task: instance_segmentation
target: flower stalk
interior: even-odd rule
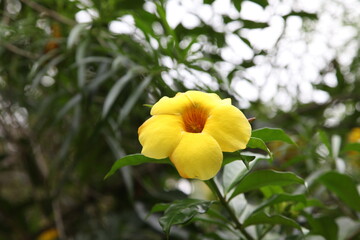
[[[234,212],[230,207],[227,201],[224,197],[220,191],[213,178],[212,179],[205,181],[205,182],[216,196],[217,196],[221,204],[229,214],[229,215],[231,219],[234,223],[237,229],[244,235],[247,240],[254,240],[254,238],[244,229],[242,225],[239,221]]]

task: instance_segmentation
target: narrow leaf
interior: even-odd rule
[[[263,140],[265,142],[278,141],[282,141],[290,144],[294,144],[296,145],[293,141],[282,129],[272,128],[261,128],[263,129],[258,129],[253,131],[252,133],[252,137],[259,138]]]
[[[120,112],[119,115],[119,122],[122,122],[125,118],[130,112],[133,107],[139,98],[143,93],[152,80],[152,76],[148,75],[150,76],[147,76],[130,96],[122,107]]]
[[[147,215],[146,215],[145,219],[149,219],[147,218],[153,214],[153,213],[164,212],[170,205],[170,203],[159,203],[155,204]]]
[[[264,213],[264,212],[260,212],[258,213],[250,215],[244,222],[243,225],[245,227],[252,225],[263,224],[269,224],[274,225],[278,224],[288,226],[299,229],[301,229],[301,227],[298,223],[291,219],[281,215],[274,215],[270,216]]]
[[[248,0],[255,3],[259,5],[264,8],[269,5],[268,0]]]
[[[339,239],[338,236],[338,226],[333,217],[325,216],[320,217],[316,218],[309,214],[307,214],[307,219],[310,226],[310,233],[314,235],[319,235],[323,236],[326,240],[335,240]]]
[[[78,42],[79,42],[81,34],[86,28],[90,26],[88,23],[84,23],[82,24],[77,24],[71,31],[67,40],[67,48],[71,48],[72,47]]]
[[[265,22],[257,22],[249,20],[241,20],[243,23],[243,28],[253,29],[260,28],[265,28],[269,26],[269,24]]]
[[[116,161],[113,165],[111,169],[106,175],[104,179],[106,179],[112,175],[119,169],[125,166],[132,166],[139,165],[145,163],[154,163],[171,164],[170,160],[168,158],[162,159],[155,159],[147,157],[141,154],[135,154],[131,155],[128,155]]]
[[[289,172],[280,172],[272,170],[259,170],[261,171],[256,171],[249,174],[245,176],[237,186],[234,191],[230,199],[241,193],[247,192],[253,190],[266,186],[273,185],[284,186],[294,184],[304,184],[304,180],[293,173]]]
[[[290,202],[299,203],[297,202],[303,203],[305,204],[307,200],[304,194],[295,195],[285,194],[276,194],[278,195],[274,195],[270,198],[265,201],[256,208],[253,212],[254,213],[258,212],[263,209],[272,205],[284,202]]]
[[[329,137],[328,136],[325,131],[321,130],[319,130],[319,136],[322,143],[324,143],[324,144],[328,150],[331,155],[332,155],[332,150]]]
[[[252,156],[244,155],[240,154],[238,150],[237,152],[227,153],[229,152],[224,152],[223,155],[223,161],[222,166],[224,166],[232,162],[237,160],[241,160],[249,162],[253,161],[256,157],[257,156]]]
[[[169,208],[170,204],[168,203],[157,203],[159,204],[155,204],[150,211],[150,213],[163,212],[168,208]]]
[[[133,77],[133,73],[132,71],[128,71],[128,73],[118,80],[114,85],[107,96],[104,104],[102,115],[104,117],[108,114],[115,101],[118,97],[121,91],[129,80]]]
[[[249,168],[247,168],[245,164],[243,162],[237,161],[225,166],[224,169],[223,179],[224,189],[225,193],[229,192],[232,189],[242,180],[255,165],[260,159],[261,158],[258,158],[253,161],[249,163]]]
[[[355,182],[350,176],[336,172],[332,171],[330,171],[320,176],[317,180],[321,183],[325,185],[328,189],[334,193],[346,204],[351,208],[357,211],[360,211],[360,196],[358,191],[357,190],[357,186]]]
[[[167,208],[163,216],[159,220],[159,222],[162,227],[164,232],[169,236],[170,229],[172,225],[181,224],[186,223],[196,216],[196,215],[206,213],[213,202],[214,201],[208,201],[192,199],[185,199],[183,200],[175,201]]]
[[[343,148],[341,152],[343,153],[351,151],[355,151],[360,152],[360,143],[348,143],[350,144],[346,144]]]
[[[260,149],[265,151],[269,154],[271,161],[273,158],[272,154],[271,152],[268,147],[267,147],[265,143],[261,138],[251,137],[247,145],[247,148],[255,148]]]
[[[57,114],[56,119],[58,120],[62,118],[68,111],[80,103],[82,97],[81,94],[78,93],[68,101],[65,105]]]

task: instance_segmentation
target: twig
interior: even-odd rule
[[[31,59],[37,59],[39,56],[37,54],[21,49],[14,45],[9,43],[5,43],[4,45],[6,49],[7,48],[10,51],[18,55]]]
[[[219,198],[220,202],[226,210],[229,213],[230,217],[235,224],[237,229],[244,235],[246,239],[250,240],[254,240],[254,238],[244,229],[242,225],[239,221],[235,214],[231,209],[228,203],[222,195],[219,189],[213,179],[211,179],[207,181],[206,182],[210,188],[215,194],[218,198]]]
[[[66,238],[65,230],[64,225],[62,218],[61,212],[58,200],[54,200],[52,203],[52,205],[54,213],[54,217],[56,228],[59,234],[59,239],[61,240],[65,240]]]
[[[47,8],[37,3],[30,0],[21,0],[22,2],[38,12],[43,13],[58,21],[71,26],[76,24],[77,23],[73,20],[65,17],[57,13],[57,12]]]
[[[256,117],[252,117],[247,119],[250,123],[256,120]]]

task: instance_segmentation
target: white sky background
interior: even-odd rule
[[[304,103],[314,102],[323,103],[330,99],[326,92],[313,89],[311,83],[325,82],[329,86],[336,87],[336,81],[335,74],[331,73],[320,79],[319,71],[324,69],[335,56],[340,63],[345,66],[350,64],[359,47],[357,40],[353,37],[357,34],[356,25],[360,18],[360,2],[356,0],[269,0],[269,5],[264,9],[260,6],[249,1],[244,1],[240,13],[231,5],[230,0],[216,0],[211,6],[202,4],[202,0],[169,0],[167,4],[167,17],[170,26],[174,28],[181,23],[185,27],[190,29],[199,25],[201,20],[209,24],[217,31],[226,33],[226,41],[228,46],[221,50],[221,55],[225,61],[218,66],[221,72],[225,75],[245,60],[251,59],[255,53],[231,31],[237,29],[242,26],[235,23],[224,25],[219,14],[225,14],[234,19],[241,17],[245,19],[261,22],[267,22],[270,26],[264,29],[240,29],[240,35],[249,39],[253,46],[258,50],[268,50],[268,56],[258,56],[254,59],[257,66],[246,69],[234,77],[231,88],[240,95],[240,108],[247,108],[251,102],[259,98],[266,103],[272,103],[284,110],[290,110],[294,99],[298,99]],[[175,66],[170,59],[164,58],[163,62],[166,66],[174,68],[169,74],[164,74],[163,78],[169,82],[174,78],[184,79],[189,88],[194,87],[200,80],[208,86],[214,89],[218,87],[214,82],[209,74],[185,71],[183,66]],[[135,34],[135,30],[132,16],[126,16],[110,23],[110,30],[116,33]],[[284,21],[282,17],[292,11],[304,11],[318,14],[319,20],[314,22],[303,22],[300,17],[293,16]],[[78,22],[89,22],[97,13],[84,11],[79,12],[76,16]],[[154,3],[146,2],[145,9],[151,12],[155,11]],[[353,24],[344,25],[344,19]],[[278,40],[285,26],[285,30],[280,40]],[[151,44],[156,47],[157,43],[155,41]],[[305,33],[304,28],[311,29]]]

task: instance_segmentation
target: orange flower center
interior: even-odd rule
[[[192,106],[185,110],[182,116],[184,124],[185,131],[193,133],[201,133],[205,125],[206,121],[208,117],[208,112],[204,109],[200,107],[195,105],[196,106]]]

